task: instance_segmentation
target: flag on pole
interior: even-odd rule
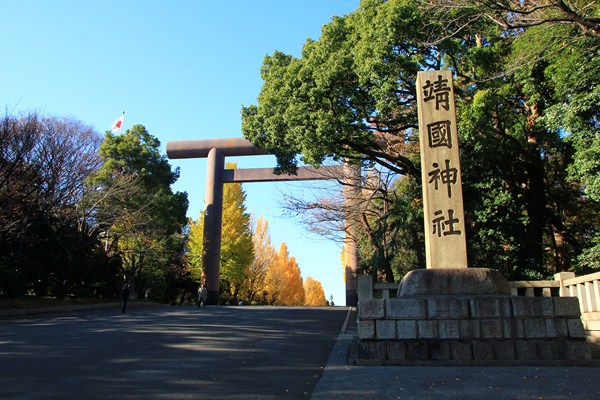
[[[113,133],[121,132],[122,126],[124,119],[124,113],[113,123],[111,128]]]

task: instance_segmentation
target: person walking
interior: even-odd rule
[[[204,308],[206,299],[207,291],[206,287],[202,283],[198,290],[198,308]]]
[[[125,313],[130,294],[130,285],[126,283],[127,284],[124,284],[121,291],[122,309],[122,313]]]

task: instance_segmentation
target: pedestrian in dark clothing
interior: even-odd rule
[[[202,284],[198,290],[198,308],[204,308],[205,306],[206,298],[207,294],[207,290],[205,286],[203,285]]]
[[[129,284],[125,284],[122,288],[121,294],[122,304],[122,313],[125,313],[127,305],[128,300],[130,295],[130,286]]]

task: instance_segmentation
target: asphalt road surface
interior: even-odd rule
[[[119,309],[89,310],[67,314],[5,319],[0,322],[0,399],[256,399],[309,398],[321,376],[347,314],[347,308],[239,307],[162,307],[131,308],[123,315]]]

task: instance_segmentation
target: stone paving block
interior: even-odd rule
[[[554,305],[555,316],[560,317],[580,317],[581,314],[579,305],[579,301],[577,297],[553,297]]]
[[[432,320],[417,320],[418,328],[418,337],[424,339],[434,339],[439,337],[438,321]]]
[[[384,360],[386,356],[386,346],[385,342],[375,341],[359,341],[357,347],[358,358],[362,359],[375,360]]]
[[[405,360],[407,356],[407,347],[405,342],[401,341],[390,341],[386,343],[387,347],[387,360]]]
[[[439,334],[439,338],[444,339],[461,339],[460,331],[459,320],[438,320]]]
[[[471,319],[472,320],[463,320],[459,321],[460,325],[460,335],[462,339],[475,339],[480,337],[481,335],[480,321]]]
[[[569,337],[568,327],[567,324],[566,319],[562,318],[554,318],[552,319],[545,319],[546,327],[547,337],[552,338],[561,338],[559,337],[565,338]]]
[[[469,303],[467,298],[463,298],[461,297],[457,298],[449,296],[440,296],[442,297],[429,298],[427,302],[428,310],[428,318],[431,319],[465,318],[469,318]]]
[[[362,301],[359,305],[359,320],[372,319],[383,319],[385,316],[385,302],[382,300],[375,299],[377,300],[372,300]]]
[[[494,352],[493,343],[490,341],[475,340],[472,342],[473,360],[494,360]]]
[[[552,298],[548,297],[519,297],[515,296],[511,298],[513,316],[520,318],[530,318],[543,317],[550,318],[554,316],[554,302]]]
[[[371,320],[362,320],[364,321],[359,321],[358,326],[358,335],[359,339],[375,339],[375,321]]]
[[[430,341],[429,345],[430,360],[451,360],[451,346],[449,341],[445,340],[440,340],[438,341]]]
[[[498,319],[485,319],[481,321],[481,338],[491,339],[492,338],[496,338],[498,339],[503,338],[503,328],[502,321]]]
[[[376,339],[380,340],[391,339],[396,339],[396,321],[392,320],[376,320]]]
[[[567,322],[568,327],[569,335],[572,338],[580,338],[585,339],[585,330],[583,329],[583,325],[580,319],[576,318],[577,319],[568,319]]]
[[[407,341],[407,359],[412,360],[429,360],[429,354],[427,342],[423,341]]]
[[[537,353],[537,341],[533,340],[515,340],[515,358],[518,360],[536,360],[538,356]]]
[[[427,319],[427,299],[402,298],[385,299],[386,304],[387,318],[394,319]]]
[[[418,339],[417,330],[417,322],[414,320],[398,320],[394,322],[396,322],[397,336],[398,339]]]
[[[525,330],[525,338],[543,338],[547,337],[547,334],[545,320],[540,318],[533,318],[531,319],[526,319],[523,321]]]
[[[514,340],[499,340],[497,341],[493,341],[494,354],[495,360],[513,360],[516,358],[515,355]]]
[[[472,350],[471,341],[450,341],[451,351],[451,355],[453,360],[473,360],[473,355]]]
[[[509,297],[499,297],[495,298],[491,297],[483,297],[479,298],[475,297],[470,300],[470,306],[471,316],[474,318],[490,318],[511,317],[511,302]]]
[[[565,356],[566,360],[588,360],[592,359],[591,352],[589,346],[586,341],[566,341]]]

